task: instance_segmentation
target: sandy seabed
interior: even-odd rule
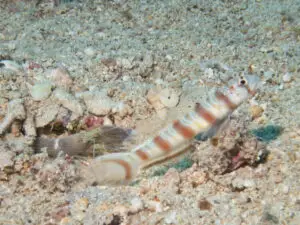
[[[300,2],[295,0],[184,1],[180,0],[164,1],[100,1],[62,1],[56,7],[52,1],[0,1],[0,134],[0,224],[103,224],[109,225],[191,224],[242,225],[279,224],[300,225],[300,88],[299,84],[300,64]],[[62,131],[53,129],[58,124],[65,129],[63,133],[77,133],[78,122],[90,117],[94,121],[137,130],[136,143],[141,142],[170,122],[194,107],[195,103],[206,98],[216,88],[228,85],[241,72],[257,74],[261,78],[262,89],[252,100],[242,105],[232,116],[231,124],[217,141],[195,142],[185,157],[193,161],[189,168],[178,168],[176,159],[144,170],[130,186],[98,186],[87,184],[79,175],[82,166],[91,156],[49,158],[46,152],[35,153],[32,145],[37,135],[56,136]],[[250,153],[236,169],[227,170],[232,161],[221,150],[231,151],[237,147],[242,152]],[[254,137],[252,131],[270,126],[280,127],[280,133],[267,139]],[[150,90],[160,93],[171,93],[168,100],[155,104],[148,99]],[[268,153],[264,160],[258,160],[262,151]]]

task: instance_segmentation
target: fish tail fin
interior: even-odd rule
[[[131,152],[127,152],[125,153],[113,153],[98,157],[92,160],[89,166],[90,170],[93,174],[97,184],[124,184],[128,183],[134,179],[137,175],[142,164],[141,160],[139,158],[135,153]]]

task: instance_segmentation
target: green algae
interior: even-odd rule
[[[269,142],[273,140],[277,139],[278,136],[282,133],[283,129],[281,126],[275,125],[266,125],[268,126],[261,127],[257,129],[252,130],[251,133],[253,135],[259,140],[263,142]]]

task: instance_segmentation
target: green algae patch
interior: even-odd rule
[[[170,168],[174,168],[179,172],[181,172],[189,168],[193,165],[194,162],[189,158],[188,157],[184,157],[184,158],[173,164],[166,165],[159,169],[155,170],[152,176],[163,176]]]
[[[269,142],[273,140],[277,139],[278,136],[282,134],[283,129],[281,126],[273,125],[266,125],[268,126],[261,127],[257,129],[252,130],[251,133],[253,135],[259,140],[263,142]]]

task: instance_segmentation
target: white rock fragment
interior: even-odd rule
[[[212,79],[214,78],[214,74],[213,69],[209,68],[206,68],[204,72],[204,76],[207,78]]]
[[[172,211],[165,217],[164,222],[167,224],[178,224],[177,215],[176,211]]]
[[[283,90],[284,89],[284,85],[285,84],[281,83],[278,88],[280,89],[278,90]]]
[[[284,185],[282,188],[282,192],[285,194],[288,194],[290,189],[288,185]]]
[[[72,78],[71,78],[69,73],[65,68],[59,67],[60,68],[53,69],[47,72],[46,73],[46,77],[51,81],[58,87],[62,88],[66,90],[70,90],[68,89],[72,86],[73,82]]]
[[[126,82],[131,80],[130,76],[126,75],[124,75],[123,77],[122,75],[122,79],[125,83]]]
[[[6,167],[13,167],[14,164],[13,159],[15,155],[15,153],[11,152],[1,152],[0,157],[0,170],[2,170]]]
[[[34,116],[27,111],[27,117],[25,121],[24,122],[23,126],[25,133],[26,136],[29,137],[35,137],[37,135],[35,127]]]
[[[271,82],[274,76],[274,71],[272,70],[268,70],[270,71],[265,71],[264,74],[264,80],[267,82]]]
[[[108,117],[104,117],[103,120],[103,126],[109,126],[113,125],[113,123]]]
[[[152,67],[154,63],[154,59],[153,55],[149,52],[144,56],[143,63],[143,65],[146,67]]]
[[[96,91],[86,91],[88,92],[80,93],[80,95],[83,99],[89,112],[99,116],[101,116],[109,114],[112,110],[112,108],[117,104],[113,101],[107,96],[106,92]]]
[[[162,85],[166,83],[160,78],[156,79],[155,78],[154,83],[157,85]]]
[[[133,58],[132,60],[124,58],[120,58],[122,59],[117,59],[117,65],[124,68],[125,69],[132,69],[134,65],[133,62]]]
[[[10,60],[1,60],[0,63],[0,68],[2,68],[16,72],[21,72],[23,69],[19,64],[14,61]]]
[[[35,124],[38,129],[47,125],[55,119],[59,111],[59,107],[60,108],[58,104],[50,103],[42,106],[38,109],[36,114],[35,117]]]
[[[232,182],[232,186],[235,188],[239,189],[250,188],[254,188],[256,185],[254,181],[255,180],[249,179],[245,179],[239,177],[235,178]]]
[[[95,56],[96,52],[95,51],[92,47],[88,47],[84,49],[84,52],[87,56],[91,57]]]
[[[134,197],[131,201],[131,205],[130,210],[131,213],[137,213],[137,212],[142,210],[144,207],[144,205],[141,199],[137,197],[135,199]]]
[[[72,95],[66,91],[62,89],[57,89],[53,92],[53,96],[57,99],[59,104],[60,104],[71,111],[77,115],[81,116],[84,112],[84,108],[83,107],[77,99]]]
[[[209,59],[211,60],[204,60],[200,62],[199,66],[202,71],[205,71],[207,69],[213,70],[210,68],[214,68],[218,70],[224,72],[233,70],[232,69],[232,68],[225,64],[219,61],[214,59]],[[209,73],[211,72],[210,70]]]
[[[166,55],[166,57],[165,57],[168,61],[172,61],[173,59],[171,55]]]
[[[282,78],[282,79],[284,83],[288,83],[292,81],[292,74],[287,72],[287,73],[284,74]]]
[[[163,212],[163,208],[161,202],[153,201],[148,201],[147,203],[147,207],[151,210],[152,210],[158,213],[161,212]]]
[[[52,86],[51,82],[47,81],[42,81],[44,82],[37,83],[33,85],[30,85],[28,82],[27,85],[29,89],[30,94],[32,97],[34,101],[40,101],[44,100],[48,98],[52,91]]]
[[[160,97],[158,93],[159,92],[158,90],[154,88],[155,89],[150,89],[147,94],[146,98],[150,105],[152,105],[155,110],[157,111],[166,107],[162,104]]]
[[[7,113],[2,122],[0,125],[0,134],[3,134],[6,130],[11,125],[14,120],[23,120],[26,118],[26,114],[22,99],[14,99],[8,103],[7,109]]]

